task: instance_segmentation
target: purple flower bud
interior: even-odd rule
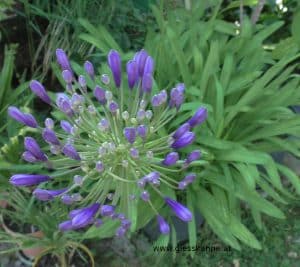
[[[111,50],[108,55],[108,64],[112,72],[115,83],[115,84],[119,89],[121,82],[121,59],[119,53],[115,50]]]
[[[95,74],[93,65],[90,61],[86,61],[84,64],[84,68],[86,72],[91,78],[92,79],[94,79],[94,76]]]
[[[187,174],[183,180],[184,181],[188,184],[192,183],[196,178],[196,174],[194,173],[189,173],[191,174]]]
[[[135,158],[139,158],[139,151],[135,148],[130,148],[130,153],[131,157],[137,159]]]
[[[33,163],[38,161],[34,155],[30,152],[29,151],[25,151],[22,155],[22,157],[25,161]]]
[[[153,74],[154,66],[154,62],[152,57],[150,56],[148,56],[145,62],[144,70],[143,75],[144,76],[146,74],[151,74],[151,75]]]
[[[159,95],[161,102],[161,104],[166,102],[168,97],[166,90],[162,90],[158,95]]]
[[[73,115],[73,111],[71,105],[71,101],[67,95],[63,93],[59,93],[57,94],[56,103],[57,105],[60,110],[69,116],[71,116]]]
[[[45,128],[42,133],[42,136],[45,141],[49,144],[56,145],[60,145],[60,143],[55,133],[52,129]]]
[[[100,207],[100,204],[96,203],[93,204],[80,210],[72,219],[72,223],[73,227],[80,228],[84,227],[90,224],[94,221],[94,217]]]
[[[61,201],[66,205],[70,205],[73,204],[75,200],[69,195],[64,195],[61,197]]]
[[[155,172],[152,172],[145,176],[146,181],[148,182],[152,182],[156,180],[159,180],[160,176],[159,172],[153,171]]]
[[[128,85],[131,90],[135,85],[139,77],[138,74],[138,67],[136,61],[132,60],[130,60],[126,65],[127,74],[128,80]]]
[[[172,143],[171,147],[175,149],[179,149],[187,146],[191,144],[192,144],[195,139],[195,134],[192,132],[186,132]]]
[[[66,133],[71,134],[72,125],[67,121],[63,120],[60,122],[61,129],[62,128]]]
[[[184,84],[179,84],[179,85],[171,90],[170,97],[170,106],[172,107],[176,107],[177,111],[179,109],[184,100],[184,86],[181,86]]]
[[[144,73],[144,69],[146,60],[148,56],[148,54],[143,48],[142,50],[136,53],[134,57],[134,59],[137,63],[138,67],[138,71],[141,78],[142,77]]]
[[[117,114],[116,113],[119,107],[117,103],[113,101],[109,104],[109,109],[113,114]]]
[[[123,227],[121,226],[117,228],[116,232],[116,236],[119,237],[123,237],[125,235],[126,231],[127,230]]]
[[[207,109],[202,107],[200,108],[199,108],[190,120],[188,120],[189,125],[190,123],[191,128],[192,128],[202,123],[206,120],[207,116]]]
[[[86,80],[84,76],[83,75],[79,75],[78,80],[79,85],[84,88],[85,88],[87,84],[86,85]]]
[[[199,159],[201,157],[201,153],[200,150],[195,150],[193,151],[189,154],[188,155],[186,160],[186,164],[187,162],[188,164]]]
[[[123,132],[125,137],[130,144],[133,144],[135,142],[136,136],[136,129],[133,127],[128,127],[124,128]]]
[[[84,98],[83,96],[76,93],[75,92],[72,96],[71,101],[71,105],[75,107],[80,105],[84,103]]]
[[[39,82],[35,80],[32,80],[29,85],[33,93],[39,97],[42,100],[46,103],[49,104],[51,103],[51,99],[50,98],[46,92],[46,91],[43,85]]]
[[[63,154],[64,154],[70,158],[76,160],[81,160],[81,159],[78,153],[74,147],[70,144],[66,144],[62,149]]]
[[[110,83],[110,79],[108,75],[106,74],[102,74],[101,77],[102,84],[103,82],[106,86],[107,85]]]
[[[67,190],[67,188],[58,190],[48,190],[37,188],[33,191],[33,195],[38,199],[42,201],[48,201],[53,199],[57,196],[63,193]]]
[[[147,126],[145,125],[140,125],[137,127],[137,131],[138,135],[142,138],[145,138],[147,133]]]
[[[184,181],[180,181],[178,184],[178,189],[183,190],[185,189],[187,185],[188,185],[186,181],[182,180]]]
[[[72,224],[72,221],[70,220],[66,220],[68,221],[65,221],[61,223],[60,223],[58,227],[60,231],[67,231],[75,229]]]
[[[73,80],[73,76],[72,72],[67,69],[66,69],[62,71],[62,76],[64,80],[67,84],[71,84]]]
[[[102,104],[106,104],[107,101],[105,95],[105,90],[100,87],[97,85],[94,90],[94,95],[97,100]]]
[[[150,195],[149,192],[145,191],[143,191],[140,196],[142,200],[147,201],[151,200],[150,199]]]
[[[40,147],[34,138],[30,137],[25,137],[24,140],[24,145],[27,150],[39,161],[46,161],[48,160],[47,157],[42,151]]]
[[[114,214],[115,208],[114,206],[108,205],[102,205],[100,210],[100,214],[103,216],[112,216]]]
[[[175,132],[172,136],[174,139],[177,139],[190,130],[190,126],[189,123],[185,123],[181,125]]]
[[[142,78],[142,91],[146,93],[150,93],[152,89],[152,83],[153,83],[152,79],[152,75],[149,73],[145,73]]]
[[[137,185],[140,189],[141,188],[145,187],[147,181],[145,180],[147,179],[142,178],[137,181]]]
[[[145,111],[142,109],[140,109],[137,113],[137,117],[138,121],[140,121],[144,120],[145,116]]]
[[[153,107],[157,107],[160,106],[160,99],[159,95],[153,95],[151,102],[151,103]]]
[[[102,161],[98,161],[97,163],[96,161],[96,170],[99,172],[103,172],[104,170],[104,165]]]
[[[54,125],[54,121],[50,118],[46,118],[45,123],[45,127],[49,129],[53,129]]]
[[[183,221],[185,221],[187,222],[192,220],[192,214],[186,207],[172,199],[168,198],[170,197],[165,197],[165,201],[168,206],[170,207],[177,217]]]
[[[131,221],[125,218],[123,219],[121,219],[121,225],[124,229],[128,230],[129,229],[131,225]]]
[[[29,186],[36,185],[49,180],[50,178],[49,176],[43,175],[25,174],[14,174],[10,179],[10,183],[15,186]]]
[[[171,153],[167,154],[165,158],[162,162],[163,165],[170,166],[174,165],[179,159],[179,154],[176,152],[169,152]]]
[[[109,121],[107,119],[103,118],[102,118],[99,123],[98,125],[100,128],[100,129],[104,130],[108,130],[109,128]]]
[[[62,70],[69,70],[72,74],[72,70],[70,64],[70,63],[66,54],[64,50],[60,49],[56,49],[56,56],[58,64],[60,65]]]
[[[29,127],[36,128],[37,128],[38,125],[35,119],[31,114],[27,114],[20,111],[17,107],[11,106],[8,109],[8,113],[10,117],[11,117],[17,121]]]
[[[185,90],[185,85],[182,83],[180,83],[176,85],[176,88],[179,92],[183,94]]]
[[[157,216],[157,220],[159,227],[161,233],[164,234],[169,234],[170,230],[170,226],[169,225],[162,216],[158,215]]]

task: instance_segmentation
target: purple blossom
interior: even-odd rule
[[[94,90],[94,95],[97,100],[102,104],[106,104],[107,101],[105,95],[105,90],[100,87],[97,85]]]
[[[134,57],[134,60],[137,62],[139,75],[141,77],[143,76],[144,72],[145,63],[148,56],[148,54],[143,48],[142,50],[136,53]]]
[[[42,133],[42,136],[45,141],[50,144],[55,145],[60,145],[60,143],[55,133],[52,129],[45,128]]]
[[[110,205],[102,205],[100,209],[100,212],[102,216],[111,216],[113,215],[115,211],[115,207]]]
[[[137,82],[139,78],[138,73],[138,67],[136,61],[132,60],[130,60],[126,65],[127,74],[128,82],[129,89],[133,89],[133,88]]]
[[[22,157],[25,161],[33,163],[38,161],[36,157],[30,152],[29,151],[25,151],[22,155]]]
[[[63,93],[59,93],[57,94],[56,103],[57,105],[60,110],[69,116],[72,116],[74,114],[72,109],[71,102],[71,101],[67,95]]]
[[[45,127],[49,129],[53,129],[54,127],[54,121],[50,118],[46,118],[45,123]]]
[[[29,186],[36,185],[49,180],[50,178],[50,177],[45,175],[27,174],[16,174],[10,177],[10,183],[15,186]]]
[[[177,139],[172,143],[171,147],[175,149],[179,149],[187,146],[191,144],[192,144],[195,139],[195,134],[192,132],[187,132],[182,135],[182,136]]]
[[[66,69],[62,71],[62,76],[64,80],[67,84],[71,84],[73,80],[73,75],[71,71],[67,69]]]
[[[173,135],[173,138],[177,139],[190,130],[190,125],[189,123],[185,123],[183,124],[177,129]]]
[[[142,138],[145,138],[147,134],[147,126],[145,125],[140,125],[137,127],[137,131],[138,135]]]
[[[170,230],[170,226],[169,225],[162,216],[158,215],[157,216],[157,220],[159,227],[161,233],[164,234],[169,234]]]
[[[116,87],[118,87],[119,89],[121,82],[121,59],[119,53],[115,50],[111,50],[108,55],[108,64],[112,72]]]
[[[30,83],[30,87],[32,92],[36,95],[42,100],[46,103],[49,104],[51,103],[51,99],[50,98],[46,92],[46,91],[43,85],[39,82],[35,80],[32,80]]]
[[[190,123],[191,128],[193,128],[198,125],[202,123],[206,120],[207,116],[207,109],[202,107],[198,109],[192,118],[188,120],[189,125]]]
[[[152,89],[152,83],[153,83],[152,79],[152,75],[149,73],[145,73],[142,78],[142,88],[143,92],[148,93],[150,93]]]
[[[74,230],[77,228],[73,227],[72,222],[71,220],[66,220],[68,221],[64,221],[58,225],[58,227],[60,231],[65,231]]]
[[[78,153],[75,148],[75,147],[70,144],[67,144],[63,146],[62,150],[63,154],[64,154],[70,158],[76,160],[81,160],[81,159]]]
[[[150,200],[150,196],[149,192],[145,191],[143,191],[140,196],[142,200],[147,202],[148,201]]]
[[[94,77],[95,73],[93,64],[89,61],[86,61],[84,64],[84,68],[86,72],[91,78],[92,79],[94,80]]]
[[[77,228],[81,228],[86,226],[94,222],[94,217],[99,209],[100,208],[100,204],[96,203],[84,208],[79,211],[73,216],[72,217],[72,226]]]
[[[177,217],[183,221],[185,221],[187,222],[192,220],[192,214],[186,207],[174,200],[168,197],[165,197],[165,201],[168,206],[170,207]]]
[[[8,113],[10,117],[11,117],[17,121],[29,127],[36,128],[38,127],[38,125],[34,117],[30,114],[24,113],[22,112],[17,108],[13,106],[10,106],[8,109]]]
[[[113,114],[117,114],[116,113],[119,108],[118,104],[116,102],[112,101],[109,105],[109,109]]]
[[[78,80],[79,85],[83,88],[87,88],[86,87],[87,83],[86,85],[86,80],[84,76],[83,75],[79,75]]]
[[[60,123],[61,128],[66,132],[66,133],[71,134],[72,126],[68,121],[62,120]]]
[[[47,161],[48,159],[44,152],[43,152],[38,144],[34,138],[30,137],[25,137],[24,140],[24,145],[27,150],[37,159],[35,160],[42,161]]]
[[[62,70],[67,70],[71,72],[72,74],[72,71],[69,60],[64,50],[60,49],[57,49],[56,52],[56,56],[58,64],[61,66]]]
[[[169,152],[171,153],[167,154],[165,158],[162,162],[163,165],[170,166],[174,165],[179,159],[179,154],[176,152]]]
[[[67,188],[63,189],[55,190],[49,190],[37,188],[33,191],[33,195],[38,199],[44,201],[48,201],[53,199],[57,196],[63,193],[67,190]]]
[[[201,153],[200,150],[196,150],[192,151],[192,152],[188,154],[186,161],[188,164],[199,159],[201,157]]]
[[[135,142],[136,136],[136,129],[133,127],[126,127],[123,132],[125,137],[130,144],[133,144]]]

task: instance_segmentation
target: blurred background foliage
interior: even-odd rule
[[[8,178],[13,171],[26,171],[33,166],[24,164],[20,158],[23,148],[23,137],[28,130],[7,118],[6,108],[10,105],[17,105],[28,111],[39,110],[39,118],[45,118],[49,111],[38,99],[33,101],[28,89],[28,81],[32,78],[43,80],[48,90],[55,91],[62,90],[55,75],[54,52],[57,47],[65,49],[75,65],[90,59],[101,70],[109,50],[113,48],[121,52],[124,62],[130,58],[136,50],[144,48],[155,58],[155,74],[157,87],[170,89],[171,84],[183,81],[186,85],[186,103],[182,106],[178,118],[169,125],[167,130],[173,130],[193,113],[200,104],[206,106],[210,112],[208,122],[200,128],[195,146],[200,146],[211,161],[210,165],[204,168],[195,169],[200,178],[188,192],[187,204],[190,209],[199,211],[205,219],[205,226],[199,229],[195,221],[189,224],[187,245],[206,244],[224,246],[228,244],[238,250],[229,255],[218,255],[209,258],[195,253],[154,253],[142,230],[128,241],[105,240],[97,241],[113,249],[96,259],[108,261],[111,266],[116,266],[125,260],[129,265],[149,263],[167,267],[170,256],[180,266],[236,266],[240,262],[248,266],[296,266],[299,261],[299,221],[291,219],[300,215],[298,203],[300,191],[299,172],[287,168],[283,163],[284,151],[296,158],[300,156],[300,118],[294,111],[300,103],[299,59],[300,41],[299,37],[300,13],[299,1],[293,0],[194,1],[190,0],[146,1],[58,0],[52,1],[38,0],[2,1],[0,5],[0,63],[2,67],[0,71],[0,201],[5,200],[10,208],[1,208],[2,218],[6,218],[19,234],[12,243],[10,233],[3,231],[0,235],[0,243],[10,244],[2,252],[13,252],[23,248],[40,246],[50,248],[48,252],[67,262],[71,247],[68,240],[82,241],[81,234],[72,233],[65,236],[57,232],[56,224],[64,213],[54,202],[47,207],[31,198],[28,190],[13,190],[8,183]],[[110,226],[99,231],[91,228],[84,237],[89,239],[87,245],[96,256],[99,252],[95,247],[94,239],[111,236],[114,228]],[[154,244],[164,245],[177,243],[176,232],[173,227],[171,238],[163,236]],[[42,230],[46,235],[42,238],[28,238],[27,233],[37,229]],[[246,246],[261,250],[262,252],[249,251]],[[258,257],[256,253],[262,253],[271,258]],[[284,265],[279,265],[280,257],[284,258]],[[278,224],[276,230],[272,232],[273,224]],[[120,246],[122,253],[113,247]],[[132,257],[140,259],[133,262]]]

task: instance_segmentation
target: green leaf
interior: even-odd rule
[[[191,248],[196,246],[197,242],[197,238],[196,225],[195,216],[193,216],[192,221],[191,220],[188,224],[188,226],[189,244]],[[192,191],[189,189],[188,188],[187,195],[187,206],[189,210],[190,210],[192,214],[195,214],[194,209],[194,202],[195,197],[193,191]],[[190,252],[191,257],[193,258],[195,256],[195,252],[196,251],[192,250]]]
[[[234,236],[236,236],[236,237],[247,245],[251,247],[256,249],[260,249],[262,248],[259,242],[251,232],[236,218],[232,216],[231,219],[229,226],[229,228]]]

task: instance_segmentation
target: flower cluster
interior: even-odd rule
[[[170,230],[167,220],[159,214],[153,202],[154,197],[162,197],[169,208],[182,220],[187,222],[192,219],[192,214],[187,208],[166,194],[168,188],[183,190],[196,179],[196,173],[187,173],[178,181],[174,176],[185,172],[190,165],[201,157],[200,150],[195,150],[182,159],[181,149],[191,145],[195,139],[193,128],[202,123],[208,115],[205,108],[200,107],[193,116],[172,133],[165,135],[164,126],[174,118],[184,101],[185,86],[181,83],[176,85],[168,94],[166,90],[158,91],[154,94],[153,78],[154,62],[144,49],[138,52],[126,65],[126,77],[122,76],[122,67],[120,55],[117,51],[111,50],[108,55],[108,65],[111,73],[97,76],[92,63],[88,61],[84,64],[84,74],[76,77],[66,54],[61,48],[56,50],[57,61],[62,70],[62,76],[66,86],[66,93],[56,93],[56,98],[50,97],[41,83],[35,80],[31,81],[30,88],[42,101],[63,113],[65,118],[57,124],[52,118],[46,118],[42,127],[32,115],[24,113],[16,107],[9,107],[8,112],[10,116],[19,122],[40,132],[43,139],[48,145],[50,153],[47,153],[33,137],[25,137],[23,159],[28,162],[42,164],[49,169],[58,171],[64,177],[54,184],[64,185],[54,189],[53,182],[58,175],[51,176],[39,174],[14,174],[9,181],[15,186],[40,186],[33,190],[33,196],[42,201],[59,200],[66,205],[79,208],[71,210],[68,219],[58,226],[63,231],[79,229],[93,224],[98,227],[106,220],[119,220],[120,224],[116,232],[116,236],[123,236],[129,228],[135,229],[136,213],[130,212],[130,206],[139,201],[151,207],[156,215],[159,228],[162,234],[168,234]]]

